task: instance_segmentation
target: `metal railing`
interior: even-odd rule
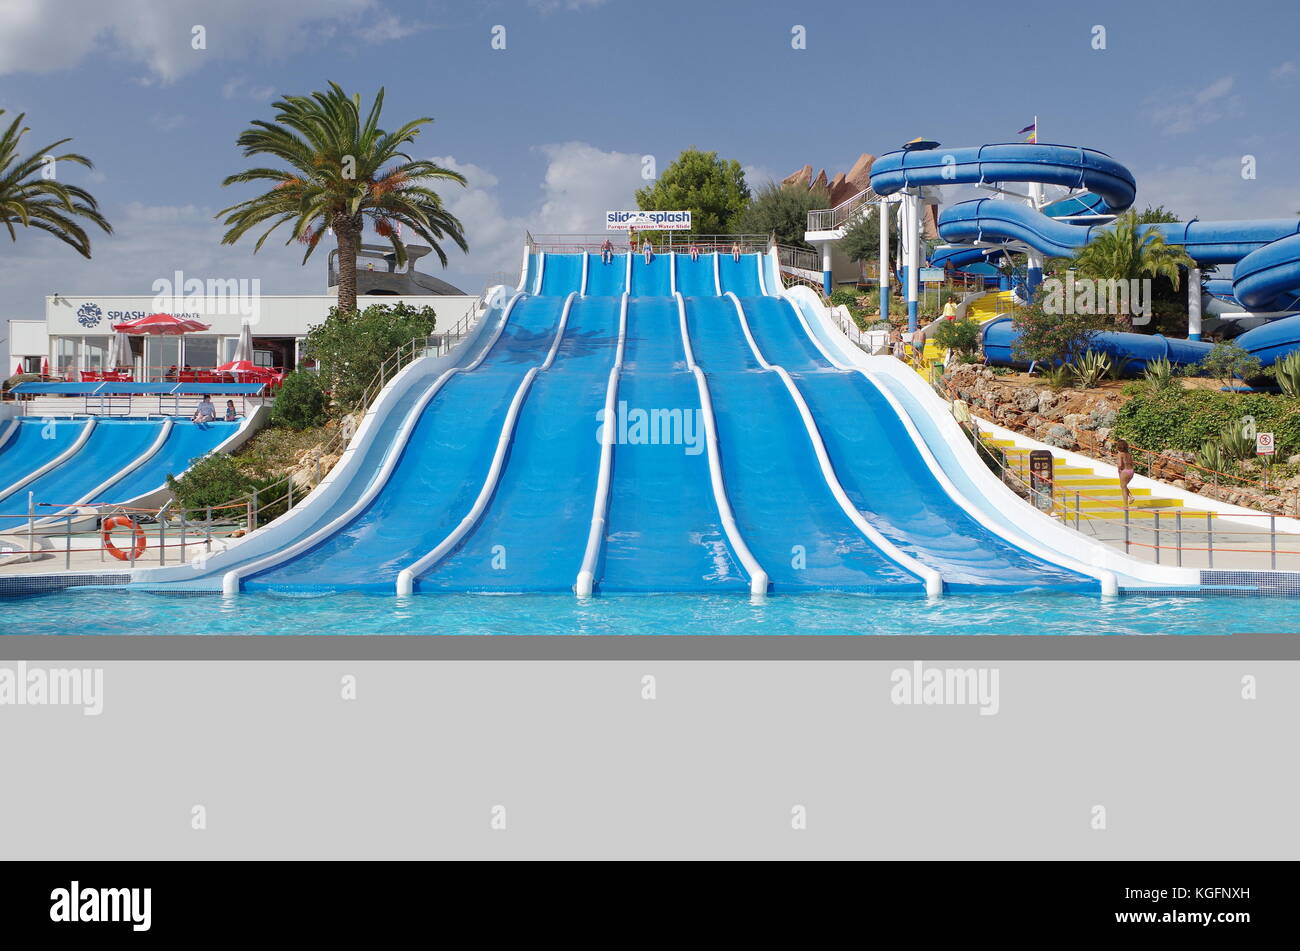
[[[655,233],[660,240],[653,242],[655,251],[685,253],[691,246],[698,247],[701,253],[730,253],[734,245],[739,245],[742,253],[766,253],[772,243],[771,235],[755,234],[710,235],[668,231],[658,232],[648,229],[634,233],[636,244],[634,250],[639,252],[643,233]],[[606,241],[611,243],[616,253],[625,253],[630,247],[627,232],[607,232],[591,234],[527,234],[526,239],[530,251],[553,253],[600,253]]]
[[[877,204],[881,198],[869,187],[832,208],[809,211],[807,218],[807,231],[834,231],[853,221],[865,206]]]
[[[1013,492],[1058,519],[1061,524],[1093,539],[1157,564],[1210,569],[1223,568],[1246,570],[1300,570],[1300,533],[1278,530],[1278,514],[1262,512],[1183,511],[1180,506],[1145,506],[1098,495],[1059,479],[1040,479],[1048,491],[1035,487],[1028,468],[1028,453],[1024,454],[1017,465],[1010,464],[1003,448],[986,442],[976,419],[958,421],[978,454]],[[938,367],[917,368],[939,396],[952,406],[952,396],[945,391]],[[1258,520],[1259,529],[1241,520]],[[1148,498],[1135,492],[1130,499]]]
[[[779,261],[782,267],[795,268],[821,273],[821,255],[818,251],[782,245],[778,245],[778,252]]]

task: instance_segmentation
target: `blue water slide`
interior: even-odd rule
[[[59,457],[75,443],[89,423],[86,419],[55,419],[22,418],[17,433],[9,439],[0,458],[0,492]],[[21,494],[26,505],[26,491]]]
[[[518,416],[507,461],[487,510],[456,549],[416,580],[416,590],[566,591],[572,588],[582,562],[595,492],[600,452],[598,426],[618,337],[620,298],[578,298],[572,306],[554,363],[536,376]]]
[[[609,263],[604,263],[599,254],[588,255],[588,271],[586,296],[596,296],[619,297],[625,292],[627,283],[627,254],[613,254]]]
[[[717,253],[699,255],[697,260],[692,260],[689,254],[678,254],[676,259],[677,281],[677,290],[684,296],[716,296],[718,293],[716,272],[719,265]]]
[[[625,357],[619,384],[619,415],[611,424],[619,428],[615,443],[609,511],[598,585],[601,591],[672,591],[747,590],[749,584],[724,532],[711,487],[698,387],[687,367],[675,299],[633,299],[629,304]]]
[[[583,253],[546,253],[543,262],[541,295],[563,297],[572,292],[580,292],[582,283]]]
[[[107,504],[128,502],[164,487],[168,475],[179,476],[195,461],[211,452],[234,434],[240,424],[221,421],[200,424],[187,419],[176,419],[162,446],[148,459],[99,492],[91,503]]]
[[[156,441],[163,427],[162,420],[99,420],[80,450],[57,466],[26,485],[19,491],[0,501],[0,515],[19,515],[28,511],[28,492],[34,493],[34,501],[39,507],[38,514],[49,515],[62,508],[78,502],[113,475],[136,461]]]
[[[1024,552],[980,524],[948,495],[930,470],[892,406],[872,381],[861,373],[836,369],[809,337],[788,301],[771,298],[753,298],[742,301],[754,340],[769,363],[785,366],[811,409],[837,475],[852,503],[878,531],[909,555],[942,573],[947,589],[957,591],[975,588],[1097,590],[1097,582]]]
[[[398,572],[438,544],[465,516],[484,481],[510,402],[528,370],[540,363],[555,334],[566,298],[521,298],[497,341],[477,370],[452,376],[424,407],[392,473],[377,494],[348,524],[298,555],[242,579],[246,590],[286,589],[323,590],[360,589],[392,591]],[[351,503],[341,509],[335,503],[334,515],[346,513]],[[424,394],[415,394],[411,405]]]
[[[740,534],[767,572],[775,590],[822,589],[914,592],[924,590],[922,581],[882,554],[859,530],[841,508],[822,475],[808,433],[790,394],[776,372],[762,370],[744,339],[733,303],[727,298],[699,298],[687,300],[688,325],[696,360],[707,376],[716,421],[723,476]]]
[[[1136,185],[1132,173],[1104,152],[1070,146],[1046,144],[1006,143],[963,148],[901,151],[888,152],[876,159],[870,171],[870,186],[878,195],[887,196],[909,187],[1018,182],[1052,184],[1092,192],[1101,202],[1090,201],[1095,213],[1112,213],[1124,210],[1132,204],[1136,193]]]
[[[1200,363],[1213,346],[1206,342],[1168,338],[1158,334],[1151,335],[1120,332],[1102,332],[1092,338],[1090,348],[1108,354],[1117,359],[1130,361],[1128,369],[1140,373],[1152,360],[1165,359],[1176,365],[1188,365]],[[1010,316],[1001,316],[982,326],[982,345],[988,362],[998,365],[1025,367],[1028,362],[1015,358],[1014,345],[1019,336]]]
[[[652,254],[649,265],[643,255],[638,254],[633,258],[631,295],[635,297],[668,297],[672,292],[671,283],[672,253]]]
[[[730,254],[720,254],[719,259],[719,270],[721,289],[723,293],[732,292],[742,297],[763,294],[759,276],[763,255],[755,254],[741,254],[738,261]]]

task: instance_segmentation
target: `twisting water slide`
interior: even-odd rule
[[[1102,230],[1111,226],[1096,221],[1128,210],[1137,195],[1132,173],[1105,153],[1083,148],[1044,144],[997,144],[970,148],[901,150],[881,156],[872,166],[870,184],[877,195],[912,194],[922,188],[955,185],[1049,184],[1072,189],[1071,197],[1040,209],[1015,199],[982,198],[961,202],[943,210],[938,219],[940,237],[955,246],[944,250],[943,259],[957,263],[974,260],[999,249],[1028,251],[1043,256],[1069,256],[1089,243]],[[1215,305],[1270,319],[1267,323],[1241,334],[1235,341],[1267,366],[1300,345],[1300,262],[1300,217],[1268,220],[1172,223],[1142,226],[1160,234],[1167,243],[1182,247],[1199,268],[1232,265],[1232,279],[1210,282]],[[1195,339],[1177,340],[1157,335],[1106,333],[1099,336],[1094,347],[1133,361],[1138,370],[1149,360],[1162,357],[1183,365],[1201,361],[1210,345]],[[984,348],[991,361],[1011,364],[1015,333],[1008,317],[989,322],[984,329]]]
[[[941,400],[915,373],[892,358],[868,356],[843,336],[818,296],[805,288],[782,289],[775,251],[765,255],[614,255],[526,252],[519,285],[486,293],[475,329],[449,354],[417,360],[389,382],[370,409],[343,457],[318,488],[290,512],[246,537],[184,566],[135,570],[131,582],[152,587],[281,593],[363,590],[408,594],[447,592],[713,592],[741,597],[816,590],[935,597],[951,592],[1045,589],[1101,592],[1203,587],[1200,571],[1143,563],[1077,533],[1018,497],[984,466]]]

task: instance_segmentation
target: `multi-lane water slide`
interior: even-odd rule
[[[245,439],[253,427],[252,417],[242,423],[215,422],[202,424],[167,417],[102,419],[89,417],[68,419],[19,418],[8,421],[0,432],[0,531],[28,530],[29,508],[34,505],[38,523],[48,523],[88,506],[150,504],[165,488],[167,476],[183,474],[197,458],[215,450],[232,450]]]
[[[1105,153],[1083,148],[1044,144],[997,144],[970,148],[895,151],[879,157],[871,169],[871,188],[883,196],[910,189],[947,185],[1053,184],[1078,191],[1067,210],[1059,202],[1040,211],[1016,200],[982,198],[958,203],[943,210],[938,219],[940,237],[954,245],[978,245],[944,252],[955,260],[975,260],[991,245],[1028,249],[1046,256],[1069,256],[1090,242],[1108,224],[1088,224],[1099,216],[1118,214],[1133,205],[1137,190],[1132,173]],[[1212,292],[1245,311],[1277,316],[1300,309],[1300,218],[1270,220],[1172,223],[1146,225],[1170,244],[1181,246],[1199,267],[1233,265],[1232,282],[1218,281]],[[1105,333],[1098,337],[1093,346],[1133,361],[1138,370],[1147,360],[1162,357],[1184,364],[1200,362],[1210,345],[1197,340],[1175,340],[1156,335]],[[1238,336],[1236,342],[1267,365],[1300,346],[1300,315],[1271,321]],[[993,362],[1011,363],[1015,333],[1009,319],[1001,318],[984,326],[985,352]]]
[[[1199,571],[1141,563],[1069,529],[1016,496],[981,462],[943,403],[914,372],[890,358],[868,356],[845,339],[815,293],[780,289],[775,255],[633,256],[528,253],[518,287],[492,289],[470,336],[448,355],[418,359],[383,389],[340,461],[317,489],[289,513],[220,551],[183,566],[134,570],[131,582],[212,590],[280,592],[362,590],[395,592],[713,592],[738,596],[816,590],[905,595],[1036,589],[1117,591],[1200,586]]]

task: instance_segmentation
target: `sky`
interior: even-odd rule
[[[115,228],[112,237],[95,232],[90,261],[43,233],[22,230],[0,264],[0,337],[10,319],[41,319],[45,294],[151,294],[153,282],[181,270],[187,278],[258,279],[265,294],[323,293],[326,249],[302,265],[302,248],[273,238],[255,255],[251,238],[223,248],[217,211],[253,194],[248,187],[222,188],[222,178],[249,165],[234,144],[251,119],[271,119],[274,98],[323,88],[330,79],[367,99],[384,86],[386,125],[432,116],[411,152],[463,172],[469,187],[446,184],[439,192],[465,225],[470,254],[451,247],[445,272],[427,257],[421,265],[471,293],[518,267],[524,233],[598,232],[606,209],[633,207],[648,155],[660,171],[685,147],[699,147],[739,161],[754,186],[809,165],[844,172],[862,151],[880,154],[920,135],[953,147],[1017,140],[1016,131],[1040,116],[1041,140],[1106,150],[1138,178],[1138,204],[1164,204],[1187,219],[1278,217],[1300,213],[1299,5],[1290,0],[1089,2],[873,4],[782,0],[477,0],[1,0],[0,5],[0,109],[27,115],[26,153],[64,137],[96,163],[93,172],[61,166],[59,176],[91,189]],[[1241,174],[1251,156],[1254,178]]]

